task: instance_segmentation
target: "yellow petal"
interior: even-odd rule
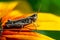
[[[17,5],[19,3],[17,1],[13,2],[7,3],[8,5],[7,9],[10,10],[14,9]]]
[[[0,17],[2,17],[8,13],[9,13],[15,8],[18,3],[19,2],[13,1],[15,2],[0,2]]]
[[[37,28],[39,30],[60,30],[60,16],[57,16],[53,14],[49,13],[38,13],[38,16],[36,21],[36,25],[38,25]]]
[[[2,10],[7,11],[12,9],[15,8],[18,3],[19,2],[14,1],[16,2],[0,2],[0,10]],[[3,7],[3,8],[2,9],[2,7]]]

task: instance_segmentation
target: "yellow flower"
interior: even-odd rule
[[[24,40],[55,40],[49,37],[42,34],[40,34],[35,32],[12,32],[12,31],[9,31],[7,30],[2,33],[5,34],[5,35],[3,35],[4,37],[11,38],[12,39],[13,38],[21,40],[20,39],[24,39]],[[4,17],[3,17],[2,22],[4,24],[8,19],[11,19],[11,20],[17,20],[15,18],[19,18],[20,17],[20,18],[23,18],[24,16],[21,17],[21,15],[25,15],[16,10],[10,13]],[[30,25],[24,26],[33,30],[36,30],[34,29],[34,25],[33,24],[29,24]],[[32,14],[28,14],[28,15],[26,14],[28,16]],[[27,30],[26,28],[22,28],[24,29]],[[39,29],[37,29],[38,31]],[[26,16],[25,16],[26,17]],[[7,34],[7,35],[6,35]]]
[[[15,33],[14,31],[9,31],[9,30],[6,30],[3,32],[3,35],[2,35],[3,37],[2,37],[3,40],[6,40],[7,39],[7,40],[55,40],[54,39],[44,35],[43,34],[40,34],[36,32],[18,32],[16,31]],[[0,3],[1,5],[0,5],[1,12],[0,15],[2,17],[2,26],[5,25],[6,22],[7,22],[7,20],[11,19],[11,20],[16,20],[16,19],[23,18],[30,16],[31,14],[25,14],[21,12],[19,10],[13,10],[15,6],[16,7],[17,4],[18,4],[18,2],[13,2],[8,4],[7,3]],[[29,27],[30,29],[35,30],[34,26],[35,26],[34,24],[30,24],[25,27]],[[38,18],[36,19],[41,20],[39,19],[39,13],[37,14],[38,15]],[[29,30],[25,28],[22,29]],[[37,30],[41,30],[37,28]],[[2,10],[1,7],[3,7]],[[4,5],[5,7],[3,7]],[[36,21],[38,23],[38,21]],[[4,13],[6,13],[4,14]],[[2,6],[1,6],[2,5]],[[9,11],[8,10],[9,10]],[[40,24],[40,23],[39,23]]]

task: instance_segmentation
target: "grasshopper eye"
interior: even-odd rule
[[[37,18],[37,14],[32,14],[34,15],[30,16],[30,18],[34,23]]]

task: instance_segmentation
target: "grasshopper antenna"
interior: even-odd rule
[[[38,17],[38,15],[36,14],[38,14],[40,10],[40,6],[39,5],[38,9],[35,14],[37,15],[37,16],[36,20]],[[37,27],[38,27],[40,26],[36,23],[32,23],[35,25],[36,30],[35,30],[37,33]]]

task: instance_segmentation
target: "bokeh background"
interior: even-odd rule
[[[60,16],[60,0],[0,0],[0,2],[6,2],[9,3],[13,1],[18,1],[19,3],[13,10],[17,9],[16,10],[19,10],[22,11],[23,13],[30,13],[30,12],[39,12],[43,14],[43,13],[52,14],[55,15],[59,17]],[[60,26],[60,25],[56,26],[56,28],[58,27],[59,28],[59,30],[57,29],[56,30],[39,30],[35,32],[41,33],[43,34],[51,37],[57,40],[60,40],[60,31],[59,31],[60,30],[60,27],[57,26]],[[6,6],[5,9],[2,10],[5,10],[5,12],[4,11],[2,11],[2,14],[3,12],[6,13],[7,10],[6,9],[7,9],[7,7],[9,7],[9,6]],[[48,28],[52,28],[53,27],[54,28],[55,29],[55,28],[54,28],[55,26],[53,26]],[[4,6],[0,7],[0,9],[3,7],[4,8]],[[51,26],[51,24],[48,25]],[[0,6],[2,5],[0,4]],[[20,4],[20,3],[22,3]],[[56,20],[58,20],[56,19]],[[58,22],[60,21],[60,20]],[[4,14],[3,14],[4,15]],[[42,19],[43,19],[43,18]],[[53,25],[53,24],[52,24]],[[55,24],[54,24],[55,25]],[[44,28],[44,27],[43,28]],[[46,29],[46,28],[45,28]]]

